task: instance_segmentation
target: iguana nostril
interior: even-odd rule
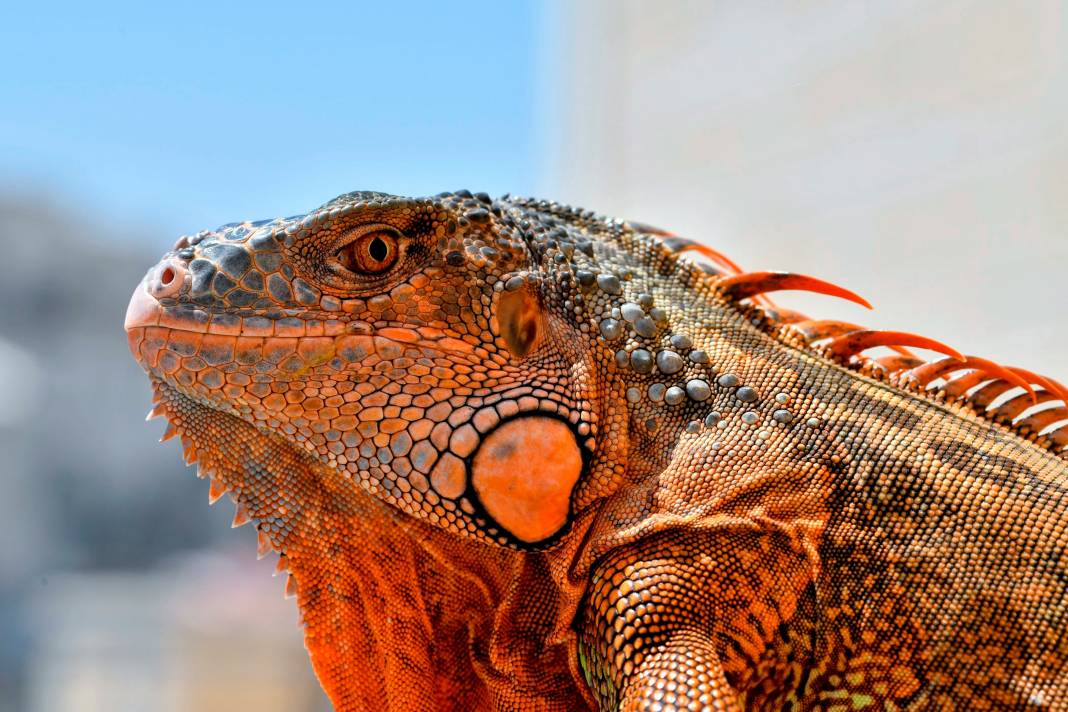
[[[171,259],[167,259],[159,265],[149,277],[147,288],[148,293],[158,299],[173,296],[179,292],[185,280],[187,269],[182,262]]]

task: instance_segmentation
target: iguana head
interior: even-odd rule
[[[597,267],[606,247],[581,226],[593,216],[546,205],[540,220],[508,201],[462,191],[419,200],[366,192],[345,194],[307,215],[264,222],[232,224],[180,240],[136,289],[125,320],[131,349],[154,382],[168,416],[175,402],[228,414],[291,443],[394,507],[444,528],[508,546],[548,545],[564,532],[575,513],[621,480],[628,443],[624,389],[603,376],[615,352],[602,337],[622,328],[614,319],[604,323],[597,299],[618,300],[628,270]],[[178,426],[197,451],[212,448]],[[645,316],[641,327],[656,330],[655,311]]]

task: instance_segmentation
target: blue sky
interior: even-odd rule
[[[538,2],[316,3],[14,3],[5,7],[0,34],[0,192],[25,196],[43,195],[116,226],[153,228],[170,236],[229,221],[303,212],[341,192],[363,188],[418,195],[463,187],[495,193],[537,193],[544,170],[540,147],[545,111],[538,72],[542,19]]]

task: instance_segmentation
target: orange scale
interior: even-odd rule
[[[198,380],[207,387],[213,389],[218,389],[222,387],[223,383],[222,373],[218,369],[210,368],[199,373]]]
[[[444,453],[438,460],[430,474],[430,482],[434,489],[443,497],[453,499],[461,496],[466,488],[466,467],[460,459],[450,453]]]
[[[301,357],[310,362],[317,363],[322,363],[334,356],[335,352],[335,339],[327,337],[306,337],[298,340],[297,351]]]
[[[254,337],[242,336],[236,338],[235,353],[235,360],[243,364],[249,365],[257,363],[261,360],[264,343],[264,338]]]
[[[283,410],[286,406],[285,397],[275,392],[263,399],[263,404],[267,409],[278,412]]]
[[[389,418],[381,421],[379,428],[382,433],[391,434],[397,433],[403,431],[408,425],[406,421],[396,418]]]
[[[235,401],[239,401],[243,400],[252,403],[258,402],[259,398],[249,393],[246,389],[239,385],[227,384],[222,388],[223,392],[228,399]]]
[[[281,370],[293,373],[300,371],[305,368],[305,363],[298,355],[291,355],[282,360],[278,365]]]
[[[176,355],[169,351],[162,351],[158,356],[156,364],[165,374],[172,375],[178,371],[181,367],[181,360]]]

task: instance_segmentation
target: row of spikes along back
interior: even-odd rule
[[[771,333],[784,342],[803,347],[860,373],[940,402],[954,402],[968,406],[972,411],[1068,459],[1068,387],[1050,378],[1019,367],[1002,365],[981,357],[965,355],[950,346],[924,336],[898,331],[869,329],[851,323],[834,320],[816,320],[792,310],[777,307],[766,295],[772,291],[803,290],[843,298],[870,309],[872,304],[854,292],[816,278],[789,272],[745,272],[732,260],[716,250],[656,228],[634,225],[637,229],[657,235],[668,250],[677,255],[692,251],[709,260],[699,266],[716,279],[715,286],[725,298],[754,310],[756,318]],[[923,348],[945,356],[930,362],[916,355],[909,348]],[[891,355],[870,357],[863,352],[878,347],[889,348]]]

